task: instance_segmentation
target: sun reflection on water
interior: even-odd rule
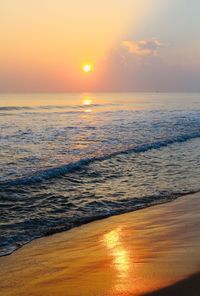
[[[83,104],[84,106],[88,106],[92,104],[93,102],[93,101],[90,96],[85,96],[83,100]]]
[[[87,113],[91,113],[92,111],[92,109],[90,108],[88,108],[91,104],[92,106],[93,101],[91,97],[89,96],[85,96],[83,99],[82,103],[83,107],[88,107],[87,108],[87,109],[84,108],[84,112]]]

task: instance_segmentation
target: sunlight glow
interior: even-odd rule
[[[86,64],[84,65],[83,66],[83,71],[86,73],[88,73],[92,71],[93,70],[93,66],[90,64]]]
[[[104,237],[104,241],[106,245],[106,246],[110,251],[110,252],[113,257],[113,263],[115,267],[118,272],[118,277],[121,278],[126,278],[128,274],[130,266],[128,251],[123,244],[123,243],[121,240],[121,229],[119,228],[107,233]]]
[[[87,106],[92,104],[92,99],[88,98],[87,98],[83,100],[83,105],[86,105]]]

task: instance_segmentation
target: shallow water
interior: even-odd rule
[[[74,94],[0,95],[0,102],[0,207],[1,223],[0,233],[1,237],[0,244],[1,255],[7,254],[24,244],[35,238],[67,229],[97,219],[120,213],[129,211],[172,200],[182,195],[200,190],[200,94],[136,94],[130,93],[110,94]]]

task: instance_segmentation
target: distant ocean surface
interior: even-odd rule
[[[36,238],[69,229],[94,220],[170,201],[189,193],[200,191],[200,94],[162,93],[106,93],[104,94],[68,94],[0,95],[0,255],[5,255]]]

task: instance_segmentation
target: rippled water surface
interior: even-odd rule
[[[109,94],[66,94],[0,95],[0,231],[0,251],[1,255],[7,254],[35,238],[74,227],[87,222],[112,215],[129,211],[172,200],[182,195],[200,190],[200,94],[159,94],[113,93]]]

